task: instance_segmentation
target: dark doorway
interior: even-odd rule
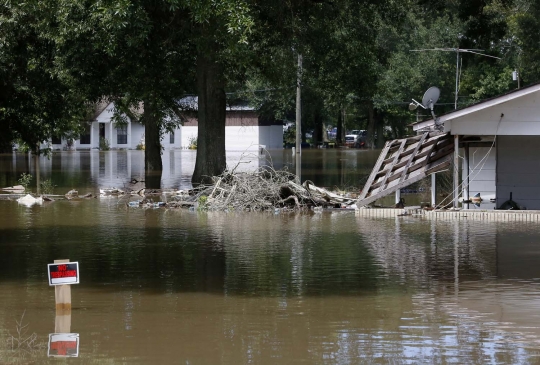
[[[100,140],[103,138],[105,138],[105,124],[103,123],[99,123],[99,134]]]

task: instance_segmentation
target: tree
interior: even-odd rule
[[[226,170],[225,139],[226,107],[226,89],[228,81],[233,81],[240,76],[248,58],[244,55],[250,51],[245,47],[248,41],[248,36],[253,23],[250,13],[251,9],[247,3],[242,0],[229,0],[217,2],[200,2],[196,0],[187,3],[192,14],[193,27],[192,40],[196,46],[196,63],[198,106],[198,131],[197,156],[192,181],[193,185],[212,183],[212,177],[219,175]]]
[[[41,36],[39,29],[39,21],[40,3],[31,2],[7,2],[0,5],[0,45],[3,49],[0,53],[0,125],[2,129],[0,136],[0,152],[11,152],[14,139],[26,145],[35,153],[40,153],[39,145],[54,136],[60,137],[77,128],[78,123],[85,115],[89,107],[78,92],[61,81],[54,73],[55,45]]]
[[[509,33],[507,37],[508,41],[509,50],[514,52],[515,62],[514,66],[519,70],[520,76],[525,83],[537,82],[540,78],[540,35],[538,31],[540,24],[540,5],[537,1],[531,0],[517,0],[512,8],[511,6],[507,19],[508,23]]]
[[[121,121],[123,113],[145,124],[145,180],[147,188],[160,188],[162,166],[160,140],[164,132],[181,122],[178,114],[179,98],[189,90],[193,89],[194,72],[191,66],[194,60],[192,43],[190,43],[190,18],[177,4],[157,1],[133,1],[113,2],[84,0],[74,1],[49,1],[49,18],[42,30],[55,45],[59,56],[55,58],[57,75],[65,82],[82,91],[87,99],[94,102],[103,99],[115,102],[117,120]]]

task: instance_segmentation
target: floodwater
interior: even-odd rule
[[[379,219],[354,216],[354,212],[292,213],[227,213],[180,210],[128,208],[113,197],[72,202],[60,201],[27,207],[10,200],[0,200],[0,363],[55,362],[48,354],[48,335],[55,332],[54,288],[48,286],[47,265],[57,259],[69,259],[80,264],[80,284],[72,285],[71,332],[79,334],[78,363],[91,364],[527,364],[540,363],[540,227],[532,223],[504,223],[477,221],[450,221],[405,217]],[[74,188],[81,193],[124,183],[142,174],[142,155],[136,151],[95,152],[62,152],[40,162],[42,179],[52,179],[58,193]],[[352,182],[365,179],[377,156],[370,151],[320,151],[306,152],[302,175],[320,186],[354,186]],[[165,152],[163,186],[189,188],[189,170],[195,165],[192,151]],[[26,155],[4,155],[0,157],[0,183],[13,186],[22,172],[35,170]],[[290,151],[271,153],[275,167],[291,166]],[[242,164],[243,169],[255,168],[267,158],[253,157],[251,164]],[[33,337],[11,351],[12,338],[26,339]],[[17,335],[17,322],[22,320],[26,334]],[[232,154],[228,159],[234,164],[241,155]]]

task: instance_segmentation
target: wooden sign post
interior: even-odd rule
[[[56,308],[55,327],[55,334],[69,334],[71,325],[71,289],[70,284],[79,284],[79,271],[78,262],[71,262],[67,259],[60,260],[55,260],[53,264],[48,264],[49,285],[55,286],[55,304]]]

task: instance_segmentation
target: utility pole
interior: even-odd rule
[[[296,157],[295,161],[296,165],[296,174],[299,185],[301,182],[301,92],[302,70],[302,55],[298,53],[297,85],[296,102]]]

